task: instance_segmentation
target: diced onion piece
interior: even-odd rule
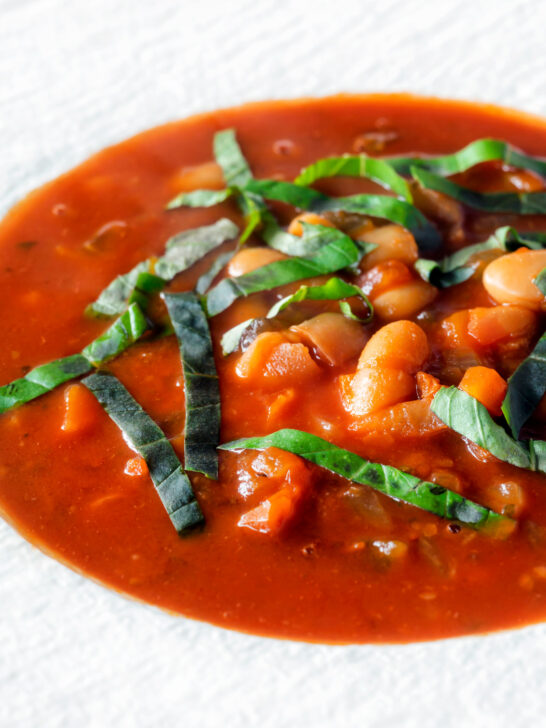
[[[520,515],[524,508],[526,503],[525,493],[521,485],[513,481],[502,481],[492,484],[488,484],[486,490],[486,495],[484,499],[491,508],[498,512],[511,517],[516,517]]]
[[[394,435],[408,438],[429,436],[434,435],[449,428],[430,410],[429,401],[420,399],[401,403],[364,416],[357,416],[349,426],[349,430],[364,434],[387,435]],[[342,389],[346,389],[346,385],[342,384]]]

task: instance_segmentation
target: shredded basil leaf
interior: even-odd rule
[[[425,252],[437,249],[441,246],[442,240],[438,231],[417,208],[405,201],[385,195],[363,194],[344,197],[330,197],[314,189],[287,182],[271,180],[251,180],[246,188],[268,199],[281,201],[298,208],[319,213],[330,211],[345,211],[389,220],[405,227],[413,234],[421,250]]]
[[[439,288],[444,288],[461,283],[471,277],[474,271],[474,265],[466,265],[472,256],[494,248],[510,252],[522,247],[527,247],[531,249],[541,249],[546,248],[546,233],[519,233],[514,228],[507,226],[498,229],[484,242],[475,244],[462,248],[453,254],[438,261],[421,258],[416,262],[414,267],[422,278]]]
[[[148,328],[146,318],[137,304],[133,303],[103,334],[82,350],[82,354],[96,367],[119,354],[140,338]]]
[[[226,218],[222,218],[212,225],[185,231],[174,236],[167,241],[165,254],[156,261],[153,273],[167,281],[172,280],[177,274],[187,269],[211,251],[227,241],[236,237],[239,231],[236,225]]]
[[[367,178],[394,192],[398,196],[412,204],[412,195],[407,181],[396,172],[387,160],[361,155],[345,155],[343,156],[320,159],[302,170],[298,177],[294,180],[295,184],[309,186],[319,179],[337,176],[345,176]]]
[[[118,276],[103,290],[95,301],[87,307],[86,312],[90,314],[109,317],[120,314],[126,307],[127,303],[132,295],[140,274],[149,271],[150,267],[149,261],[143,261],[139,263],[127,273]]]
[[[332,277],[324,285],[310,286],[303,285],[294,293],[278,301],[266,314],[266,318],[272,319],[291,304],[306,300],[338,300],[356,296],[362,298],[368,307],[369,313],[367,319],[360,319],[352,313],[350,306],[346,301],[340,303],[341,312],[346,316],[366,324],[373,318],[373,306],[361,288],[336,277]],[[230,354],[238,348],[242,334],[257,319],[248,319],[225,332],[221,340],[222,351],[224,355]],[[344,308],[341,303],[345,303]]]
[[[314,235],[320,231],[324,237],[324,246],[308,257],[295,257],[273,262],[235,278],[226,278],[210,290],[206,297],[206,308],[209,316],[214,316],[228,308],[236,299],[257,292],[267,290],[310,277],[327,274],[349,267],[357,263],[368,249],[362,244],[358,245],[342,232],[334,228],[304,224],[304,237],[308,234]]]
[[[92,366],[88,359],[81,354],[71,355],[34,368],[23,377],[8,384],[0,387],[0,413],[6,412],[12,408],[30,401],[52,390],[58,386],[70,380],[87,373],[92,370]]]
[[[244,187],[252,178],[252,174],[249,166],[237,142],[234,129],[227,129],[215,134],[213,142],[214,155],[217,162],[222,169],[224,178],[227,186]]]
[[[546,192],[516,193],[480,193],[461,186],[450,180],[417,167],[411,167],[412,175],[422,187],[440,192],[449,196],[470,207],[486,212],[514,213],[520,215],[535,215],[546,214]]]
[[[529,440],[529,446],[531,458],[532,469],[541,472],[546,473],[546,441],[540,440]]]
[[[447,259],[440,261],[420,258],[415,262],[414,267],[423,280],[427,281],[438,288],[445,288],[462,283],[470,278],[474,272],[473,266],[462,266],[450,268]]]
[[[535,284],[546,297],[546,268],[543,268],[537,277],[534,281]]]
[[[200,276],[195,286],[195,290],[198,294],[203,295],[205,294],[211,285],[215,278],[228,263],[234,255],[236,251],[229,251],[229,252],[221,254],[215,259],[208,270]]]
[[[104,371],[85,378],[82,382],[94,395],[110,417],[121,430],[128,445],[143,457],[147,465],[158,494],[176,530],[180,533],[201,523],[204,519],[190,482],[172,446],[161,429],[150,417],[115,376]]]
[[[220,423],[220,396],[218,376],[214,360],[212,342],[207,320],[198,296],[192,292],[163,294],[164,300],[179,344],[184,376],[185,404],[186,412],[184,442],[185,458],[184,465],[186,470],[200,472],[210,478],[218,479],[218,460],[216,450],[219,441]]]
[[[453,154],[423,158],[411,157],[392,157],[385,159],[398,173],[408,175],[413,167],[448,176],[463,172],[478,164],[489,161],[503,161],[507,164],[523,169],[528,169],[546,177],[546,160],[522,153],[504,141],[492,139],[478,139]]]
[[[500,425],[496,424],[484,406],[477,400],[465,392],[455,387],[441,388],[433,398],[431,405],[431,411],[449,427],[499,459],[517,467],[532,470],[537,469],[530,452],[530,447],[524,443],[512,439]]]
[[[126,307],[128,302],[135,301],[145,308],[147,294],[161,290],[177,274],[187,269],[215,248],[228,240],[235,238],[239,231],[237,226],[228,218],[222,218],[214,224],[184,231],[172,237],[167,241],[164,255],[156,260],[150,258],[139,263],[130,271],[115,278],[101,293],[95,302],[88,306],[87,311],[92,314],[104,316],[111,316],[121,313]]]
[[[180,193],[167,204],[166,209],[169,210],[176,209],[180,207],[189,207],[193,208],[204,207],[206,208],[214,206],[223,202],[238,192],[232,187],[221,190],[208,190],[206,189]]]
[[[510,426],[513,436],[518,439],[521,429],[534,412],[546,392],[546,333],[541,337],[531,353],[517,368],[509,379],[507,393],[502,406],[502,410],[506,420]]]
[[[25,376],[6,385],[0,387],[0,413],[30,401],[52,390],[62,384],[89,372],[122,352],[138,339],[148,328],[145,317],[137,304],[132,304],[129,309],[108,328],[105,332],[83,349],[81,353],[59,359],[37,367],[28,372]]]
[[[354,482],[366,485],[393,498],[415,506],[444,518],[458,521],[474,528],[494,527],[502,523],[511,523],[511,520],[463,497],[456,493],[436,484],[425,481],[391,466],[371,462],[352,452],[341,448],[313,434],[293,429],[284,429],[262,437],[245,438],[221,445],[222,450],[264,449],[274,447],[290,452],[334,473]]]

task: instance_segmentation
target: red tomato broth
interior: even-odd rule
[[[247,468],[259,452],[221,453],[219,482],[192,475],[192,481],[207,521],[204,532],[178,537],[146,473],[125,473],[133,454],[117,428],[100,409],[87,430],[63,432],[65,386],[0,417],[0,509],[27,539],[76,569],[120,591],[176,613],[259,634],[327,642],[401,642],[452,636],[528,624],[546,618],[546,580],[532,571],[546,562],[546,503],[543,476],[520,470],[494,459],[481,464],[453,431],[402,440],[396,433],[364,434],[348,429],[351,419],[340,403],[338,376],[354,372],[356,360],[337,368],[321,367],[308,387],[290,381],[280,389],[248,383],[234,375],[239,353],[223,359],[217,345],[221,334],[259,305],[260,315],[278,298],[274,292],[242,300],[211,321],[222,394],[222,441],[293,427],[315,433],[371,460],[406,468],[421,478],[450,477],[467,497],[494,508],[490,484],[518,481],[526,495],[521,526],[504,541],[463,528],[378,494],[362,503],[349,482],[312,467],[312,489],[296,522],[274,537],[236,526],[241,515],[259,502],[264,493],[238,494],[240,464]],[[112,278],[146,257],[159,254],[170,234],[227,216],[241,222],[233,203],[209,209],[164,211],[164,206],[177,191],[174,180],[182,168],[211,161],[213,133],[233,125],[255,176],[293,179],[302,167],[320,157],[351,152],[359,135],[387,128],[398,133],[382,154],[448,153],[481,136],[504,138],[531,153],[546,155],[546,125],[538,120],[498,109],[401,96],[370,96],[268,103],[211,113],[151,130],[101,153],[30,196],[11,211],[0,229],[0,278],[3,289],[4,346],[0,352],[0,370],[3,383],[22,375],[23,369],[78,351],[107,325],[83,315],[85,307]],[[109,366],[166,433],[181,456],[184,401],[178,346],[171,336],[161,341],[137,343]],[[443,344],[437,338],[437,323],[454,310],[492,305],[481,284],[473,280],[442,292],[428,318],[417,319],[429,336],[432,375]],[[481,239],[500,224],[496,216],[468,214],[467,240]],[[377,541],[404,541],[408,550],[401,562],[389,564],[373,544]],[[328,180],[328,191],[345,194],[375,188],[362,180]],[[214,254],[174,281],[169,290],[188,290]],[[519,229],[546,228],[545,219],[527,217]],[[17,246],[22,241],[37,241],[32,247]]]

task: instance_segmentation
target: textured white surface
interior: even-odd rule
[[[405,90],[497,102],[546,115],[544,30],[546,6],[541,0],[411,0],[313,0],[232,0],[223,3],[201,0],[0,0],[0,213],[30,189],[80,161],[93,151],[152,125],[197,111],[259,98],[322,94],[344,90]],[[202,727],[397,728],[525,727],[544,724],[543,674],[546,661],[546,628],[538,627],[501,635],[403,647],[326,647],[259,639],[168,616],[125,600],[74,574],[31,548],[4,524],[0,522],[0,728],[133,728],[178,725]]]

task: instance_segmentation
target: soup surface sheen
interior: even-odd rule
[[[546,619],[546,476],[493,459],[447,428],[417,434],[385,419],[366,426],[343,405],[343,378],[354,374],[359,352],[332,367],[310,346],[311,364],[280,377],[240,376],[241,351],[223,358],[218,341],[226,330],[245,319],[263,315],[276,300],[299,287],[297,283],[240,300],[210,321],[222,399],[221,443],[289,427],[313,433],[370,460],[395,466],[454,490],[517,521],[516,530],[504,539],[456,524],[357,485],[281,451],[221,452],[219,481],[192,474],[192,484],[207,521],[204,530],[182,537],[175,532],[148,476],[114,424],[89,394],[83,426],[66,427],[70,383],[0,416],[0,511],[28,540],[70,566],[123,593],[181,615],[263,635],[326,642],[404,642],[461,635],[524,625]],[[227,217],[244,224],[233,200],[211,208],[164,210],[167,203],[180,191],[217,185],[212,148],[214,133],[232,127],[255,178],[294,179],[305,165],[325,156],[364,152],[374,155],[447,154],[483,136],[503,139],[530,154],[546,157],[546,123],[496,108],[400,96],[369,96],[265,103],[214,112],[154,129],[104,151],[29,196],[9,213],[0,227],[0,277],[3,341],[0,351],[0,384],[10,383],[37,365],[78,352],[110,324],[85,314],[85,308],[113,278],[148,257],[162,255],[166,240],[176,233]],[[527,339],[496,347],[482,342],[466,353],[441,323],[455,312],[494,306],[477,273],[470,280],[442,291],[420,311],[399,317],[417,322],[427,335],[430,352],[424,370],[448,385],[457,384],[468,365],[493,366],[506,378],[533,347],[545,325],[540,311]],[[183,454],[184,393],[179,351],[174,335],[138,342],[108,365]],[[444,255],[468,243],[483,241],[501,225],[517,225],[519,230],[546,230],[546,218],[466,212],[461,220],[438,222],[445,235]],[[246,526],[241,518],[292,478],[306,491],[285,527],[268,531]],[[461,175],[459,182],[484,192],[542,188],[540,178],[489,162]],[[338,178],[321,181],[317,187],[335,196],[380,190],[371,181]],[[215,258],[215,251],[170,283],[168,291],[190,290]],[[337,301],[319,305],[310,303],[291,313],[296,324],[322,311],[339,312]],[[286,225],[296,213],[283,204],[271,206]],[[387,320],[376,313],[363,342]],[[371,283],[364,270],[359,284]]]

